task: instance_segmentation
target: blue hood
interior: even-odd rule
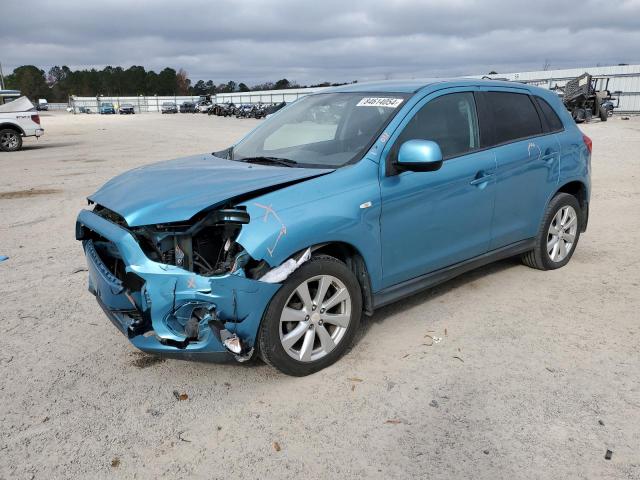
[[[316,169],[296,168],[250,164],[221,159],[209,154],[195,156],[152,164],[134,169],[112,179],[89,197],[90,201],[105,207],[124,217],[129,226],[135,226],[183,221],[189,219],[201,211],[236,197],[279,185],[311,178],[334,171],[331,169]]]

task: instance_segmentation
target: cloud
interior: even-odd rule
[[[189,3],[161,0],[91,2],[74,0],[59,2],[31,0],[28,13],[0,20],[0,59],[7,70],[23,64],[34,64],[44,68],[65,64],[73,68],[112,65],[128,66],[135,64],[158,70],[166,66],[186,69],[192,79],[234,80],[252,83],[284,77],[304,83],[410,77],[440,76],[539,69],[548,61],[552,68],[640,62],[640,0],[605,1],[601,0],[566,1],[426,0],[374,0],[297,2],[282,0],[209,1],[197,0]],[[2,12],[23,12],[23,2],[4,0]]]

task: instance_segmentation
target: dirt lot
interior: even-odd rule
[[[584,478],[603,479],[640,478],[640,122],[640,117],[583,126],[594,142],[592,212],[589,227],[568,267],[554,272],[538,272],[511,260],[484,268],[380,311],[367,321],[353,349],[338,364],[308,378],[289,378],[266,366],[217,365],[160,359],[139,354],[109,322],[86,289],[83,253],[74,238],[74,220],[87,195],[115,174],[146,163],[222,148],[256,125],[258,121],[188,115],[82,116],[48,113],[41,119],[47,134],[38,141],[27,139],[25,151],[0,155],[0,254],[11,257],[0,265],[0,315],[3,331],[0,342],[0,478],[317,478]],[[173,392],[188,394],[188,400],[178,400]],[[612,460],[604,460],[606,449],[614,451]],[[432,346],[428,335],[443,338]]]

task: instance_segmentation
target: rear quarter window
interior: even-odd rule
[[[548,129],[551,132],[555,132],[563,130],[564,126],[563,126],[562,122],[553,108],[543,99],[539,97],[534,97],[542,113],[545,118]]]
[[[493,124],[494,138],[494,144],[499,144],[542,134],[542,125],[536,109],[529,95],[525,94],[506,92],[487,92],[486,97]]]

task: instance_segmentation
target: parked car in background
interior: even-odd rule
[[[283,102],[266,107],[265,112],[265,116],[268,117],[283,108],[287,105],[284,101]]]
[[[135,114],[135,109],[133,104],[128,103],[124,103],[119,106],[118,111],[119,114]]]
[[[33,104],[25,97],[21,97],[4,104],[5,97],[0,89],[0,151],[10,152],[20,150],[23,145],[23,137],[34,137],[38,138],[44,134],[44,130],[40,123],[40,118]]]
[[[163,102],[162,106],[161,107],[161,113],[165,114],[166,113],[178,113],[178,109],[175,103],[173,102]]]
[[[48,103],[46,99],[38,99],[38,104],[37,102],[36,109],[39,111],[48,111],[49,107],[48,108]]]
[[[102,114],[116,114],[116,111],[112,103],[104,102],[100,104],[99,109],[99,113]]]
[[[231,103],[224,103],[220,104],[215,104],[209,111],[209,115],[225,116],[230,116],[235,115],[236,108],[235,104]]]
[[[194,102],[186,101],[180,105],[180,113],[195,113],[196,111],[196,105]]]
[[[197,112],[202,113],[207,113],[212,109],[213,105],[214,104],[210,101],[202,101],[197,104],[196,108]]]
[[[364,314],[470,270],[507,257],[520,256],[527,266],[541,270],[559,269],[569,262],[588,223],[592,140],[582,134],[556,94],[544,89],[511,82],[457,79],[432,81],[382,82],[337,87],[303,97],[265,121],[237,143],[224,150],[138,168],[113,179],[88,198],[93,209],[79,212],[75,236],[82,242],[89,268],[89,288],[115,326],[137,347],[146,352],[189,359],[213,360],[231,357],[244,362],[259,354],[267,363],[290,375],[307,375],[333,364],[349,347]]]

